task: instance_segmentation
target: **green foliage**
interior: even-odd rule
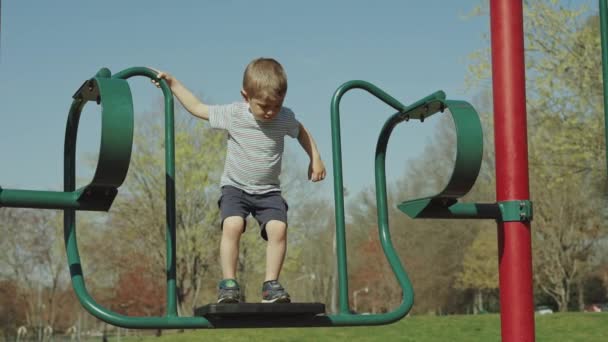
[[[467,289],[474,289],[489,290],[498,288],[498,262],[497,258],[498,254],[496,233],[495,229],[482,229],[466,252],[463,261],[463,270],[457,275],[456,284],[456,288]]]

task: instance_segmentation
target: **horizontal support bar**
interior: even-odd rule
[[[70,192],[48,191],[27,190],[5,189],[0,190],[0,207],[17,207],[26,208],[49,209],[79,209],[81,204],[77,202],[78,197],[77,194]]]
[[[81,193],[79,190],[72,192],[50,191],[27,190],[15,189],[6,189],[0,188],[0,207],[30,208],[41,209],[70,209],[94,211],[107,211],[107,206],[102,206],[95,202],[90,200],[85,201],[80,199]]]
[[[399,205],[398,208],[412,218],[426,218],[449,219],[497,219],[501,217],[501,213],[498,206],[494,203],[454,203],[455,199],[446,199],[436,200],[428,198],[424,199],[404,202]]]
[[[506,201],[495,203],[459,203],[453,198],[424,198],[404,202],[397,206],[399,209],[412,218],[461,219],[493,219],[499,222],[520,222],[531,221],[533,216],[532,202],[528,200],[522,200]]]
[[[500,216],[500,212],[495,203],[457,203],[449,207],[435,207],[429,208],[429,218],[465,219],[495,219]],[[423,212],[424,216],[427,213]]]

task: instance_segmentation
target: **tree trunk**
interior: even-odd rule
[[[558,304],[559,308],[558,307],[559,312],[566,312],[568,311],[569,297],[570,294],[569,287],[566,283],[563,288],[561,295],[560,295]]]
[[[583,284],[582,277],[579,277],[579,279],[577,279],[577,287],[578,291],[577,292],[578,306],[579,312],[583,312],[584,310],[585,305],[584,298],[584,288]]]
[[[476,293],[477,297],[477,309],[478,313],[481,313],[485,311],[484,309],[483,296],[483,292],[480,288]]]

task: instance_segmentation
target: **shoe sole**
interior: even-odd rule
[[[225,298],[227,299],[222,299],[217,301],[218,304],[235,304],[240,302],[239,300],[230,298]]]
[[[271,299],[269,300],[264,299],[263,298],[262,303],[290,303],[291,301],[289,297],[280,297],[278,298]]]

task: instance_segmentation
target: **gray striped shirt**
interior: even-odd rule
[[[275,191],[280,191],[280,177],[282,157],[284,150],[284,140],[285,134],[297,139],[299,132],[299,123],[290,108],[282,107],[278,115],[272,120],[268,122],[257,121],[249,110],[249,105],[243,102],[226,105],[209,106],[209,121],[212,128],[225,129],[228,133],[227,154],[223,173],[221,179],[221,186],[231,185],[251,194],[260,194]]]

